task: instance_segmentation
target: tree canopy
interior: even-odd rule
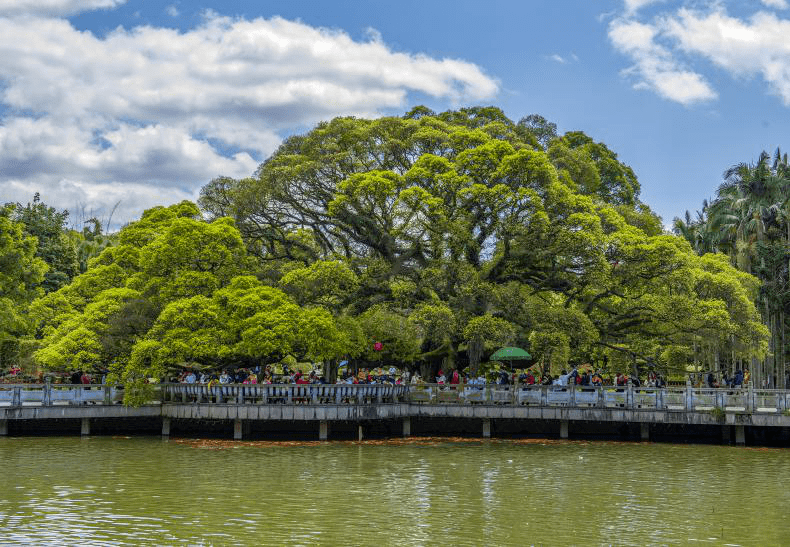
[[[660,220],[639,198],[640,186],[632,170],[605,145],[578,131],[558,136],[555,125],[536,114],[514,123],[496,107],[477,107],[439,113],[418,106],[404,116],[373,119],[337,118],[286,140],[248,179],[216,178],[203,188],[198,205],[188,202],[151,209],[106,240],[98,227],[68,236],[88,243],[77,246],[78,268],[67,281],[46,291],[41,284],[47,265],[36,256],[39,235],[26,235],[24,222],[4,216],[2,249],[27,261],[24,269],[9,267],[3,296],[24,306],[28,335],[36,340],[35,361],[43,368],[63,370],[110,370],[112,378],[134,387],[184,366],[206,369],[294,360],[334,363],[341,359],[422,367],[425,373],[440,367],[476,369],[500,345],[525,347],[536,362],[556,373],[570,363],[593,362],[614,371],[649,365],[679,372],[702,351],[747,359],[766,355],[768,335],[753,302],[762,288],[754,276],[737,270],[724,255],[698,255],[684,238],[665,233]],[[56,212],[33,204],[36,218],[59,220]]]
[[[765,334],[751,300],[757,286],[734,269],[698,258],[685,241],[663,233],[660,221],[639,198],[639,184],[634,174],[609,148],[578,131],[558,136],[554,125],[537,115],[515,123],[493,106],[437,114],[420,107],[403,116],[365,120],[342,117],[319,125],[308,134],[291,137],[247,180],[215,179],[203,189],[200,204],[212,217],[233,216],[249,250],[272,283],[296,290],[295,278],[314,286],[316,264],[345,264],[343,297],[334,296],[336,309],[358,316],[372,310],[403,316],[419,330],[420,349],[413,358],[435,365],[479,361],[485,348],[508,339],[531,347],[532,354],[559,366],[573,360],[607,357],[612,362],[676,365],[697,345],[730,340],[737,353],[762,355],[765,351]],[[712,278],[729,289],[713,295],[702,282]]]

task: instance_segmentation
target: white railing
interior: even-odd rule
[[[680,411],[710,411],[717,409],[734,412],[755,413],[790,413],[790,391],[786,390],[675,387],[657,388],[602,386],[452,385],[425,384],[413,385],[365,384],[264,384],[250,385],[158,384],[156,397],[164,403],[245,404],[309,404],[316,405],[409,403],[420,404],[463,405],[471,404],[591,408],[617,408]],[[123,389],[105,385],[38,384],[0,384],[0,406],[42,406],[120,403],[123,398]]]
[[[323,384],[264,384],[248,385],[244,384],[216,385],[211,386],[200,384],[162,384],[163,402],[176,403],[224,403],[243,404],[247,403],[258,404],[333,404],[352,403],[356,404],[391,403],[405,400],[408,392],[407,386],[380,384],[365,385]]]
[[[123,398],[123,390],[112,386],[91,384],[90,385],[54,384],[0,384],[0,406],[46,406],[92,404],[115,404],[121,402]]]
[[[480,404],[591,408],[615,408],[690,411],[709,411],[716,409],[731,411],[766,413],[782,413],[790,409],[790,390],[755,390],[751,388],[708,388],[674,387],[656,388],[625,386],[539,386],[513,385],[458,386],[425,384],[416,386],[409,386],[409,401],[414,403],[433,404]]]

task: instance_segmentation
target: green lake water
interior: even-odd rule
[[[666,444],[528,440],[458,441],[438,439],[321,443],[164,440],[157,438],[7,438],[0,438],[0,544],[104,545],[111,544],[293,545],[666,545],[790,545],[790,450]]]

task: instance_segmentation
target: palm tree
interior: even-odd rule
[[[688,240],[698,253],[722,251],[729,255],[733,264],[740,269],[758,275],[763,282],[760,298],[765,323],[772,330],[773,376],[777,378],[784,375],[785,321],[784,306],[790,274],[790,165],[787,155],[777,149],[773,157],[763,151],[754,164],[740,163],[732,166],[723,173],[724,180],[718,189],[716,199],[710,204],[705,202],[695,221],[687,211],[685,220],[675,219],[674,231]],[[779,263],[787,265],[778,270],[774,254],[783,247],[787,249],[787,261]],[[762,374],[754,374],[757,379]]]

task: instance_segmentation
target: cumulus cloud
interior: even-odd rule
[[[679,48],[686,52],[701,56],[736,76],[751,76],[760,75],[769,85],[772,91],[780,97],[786,106],[790,106],[790,29],[790,20],[782,19],[773,14],[760,12],[745,20],[730,16],[722,10],[704,13],[684,9],[666,22],[666,34],[676,40]]]
[[[184,32],[147,26],[127,30],[120,28],[102,37],[76,30],[67,20],[29,15],[0,18],[0,106],[6,110],[0,121],[0,191],[5,199],[27,199],[38,190],[46,201],[52,192],[64,207],[78,200],[88,200],[97,207],[108,207],[121,198],[121,216],[137,216],[140,207],[194,196],[201,186],[217,175],[249,176],[261,160],[275,149],[284,133],[338,115],[375,115],[384,110],[406,108],[409,93],[416,92],[452,103],[478,102],[495,96],[499,84],[471,62],[394,51],[373,31],[366,41],[355,41],[342,31],[318,28],[279,18],[246,20],[207,13],[201,26]],[[121,0],[44,0],[60,10],[117,5]],[[21,12],[24,2],[0,0],[0,11],[13,3]]]
[[[687,105],[716,98],[717,94],[703,74],[704,70],[712,65],[737,78],[761,77],[786,106],[790,106],[790,26],[790,20],[781,18],[774,12],[759,10],[748,16],[730,16],[723,1],[694,2],[695,9],[683,6],[656,15],[649,19],[640,18],[631,11],[641,0],[627,1],[626,13],[610,22],[609,39],[616,49],[631,58],[634,64],[624,72],[637,79],[635,87],[649,89],[664,97]],[[790,5],[787,0],[761,0],[765,6],[784,10]]]
[[[688,105],[717,98],[716,93],[701,74],[684,68],[678,63],[670,51],[656,41],[658,30],[655,26],[632,20],[617,19],[610,25],[609,36],[615,48],[631,57],[635,63],[626,73],[634,76],[638,82],[634,86],[639,89],[652,89],[664,98]]]
[[[665,0],[624,0],[624,5],[626,13],[630,14],[634,14],[640,9],[650,4],[654,4],[659,2],[663,2]]]
[[[786,9],[790,6],[786,0],[761,0],[765,6],[777,9]]]
[[[0,16],[29,15],[52,16],[72,15],[77,13],[99,9],[108,9],[113,8],[125,3],[127,0],[0,0]]]

